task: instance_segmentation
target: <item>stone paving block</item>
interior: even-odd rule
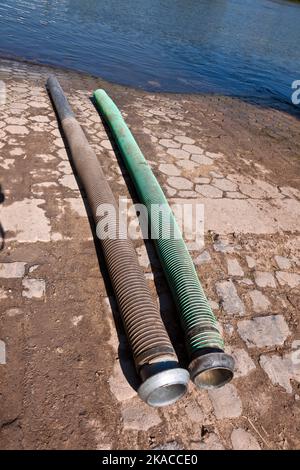
[[[199,164],[200,165],[211,165],[213,164],[213,160],[210,158],[204,155],[192,155],[191,158],[192,161]]]
[[[159,166],[159,170],[163,173],[169,176],[180,176],[181,173],[179,169],[173,164],[160,164]]]
[[[167,195],[167,196],[171,197],[175,196],[175,195],[177,191],[173,188],[169,187],[171,186],[165,185],[164,188],[165,192]]]
[[[182,190],[184,191],[179,191],[178,196],[184,198],[193,198],[198,197],[198,194],[194,191]]]
[[[236,418],[240,416],[242,412],[242,403],[238,394],[236,387],[232,384],[227,384],[220,388],[208,391],[209,396],[213,406],[215,414],[217,419]]]
[[[238,295],[236,288],[231,280],[226,281],[221,281],[216,284],[216,290],[218,295],[221,299],[223,308],[227,314],[232,315],[239,315],[241,316],[245,314],[245,308],[244,304]]]
[[[77,182],[73,174],[68,174],[70,175],[65,175],[59,179],[59,183],[65,187],[66,187],[72,190],[79,190]]]
[[[247,197],[241,193],[235,191],[231,192],[233,191],[226,191],[226,197],[232,199],[244,199]]]
[[[224,326],[224,330],[227,336],[230,337],[233,335],[234,331],[234,326],[229,323],[226,323]]]
[[[230,258],[227,260],[227,264],[228,274],[231,276],[236,276],[240,277],[244,276],[244,272],[241,267],[237,259]]]
[[[184,450],[184,447],[176,441],[171,441],[164,444],[161,444],[152,448],[152,450],[166,450],[170,451],[173,450],[177,451]]]
[[[23,310],[19,308],[15,307],[13,307],[6,310],[5,314],[9,317],[14,317],[20,315],[24,314],[23,313]]]
[[[180,146],[180,144],[170,139],[161,139],[159,142],[159,144],[167,148],[179,148]]]
[[[236,428],[238,429],[234,429],[231,435],[231,439],[232,445],[234,450],[259,450],[261,449],[259,444],[254,436],[249,432],[241,428]]]
[[[209,184],[210,182],[210,178],[206,177],[198,177],[194,179],[195,183],[202,184]]]
[[[22,280],[22,284],[24,288],[22,292],[22,296],[23,296],[30,299],[33,298],[41,298],[44,296],[46,288],[46,284],[44,280],[40,279],[26,278]]]
[[[27,127],[23,126],[13,125],[8,125],[10,126],[6,126],[6,131],[10,133],[10,134],[21,135],[25,135],[29,133],[29,131]]]
[[[178,164],[176,165],[181,167],[183,171],[188,172],[193,172],[197,166],[198,165],[194,162],[189,160],[179,160],[175,163]]]
[[[237,187],[237,185],[233,182],[224,178],[214,178],[211,184],[216,187],[222,190],[223,191],[236,191]]]
[[[209,175],[210,173],[210,177],[211,176],[214,178],[218,178],[223,179],[224,177],[224,175],[220,173],[214,171],[210,171]]]
[[[9,263],[0,263],[0,278],[21,278],[24,276],[26,263],[24,262],[11,262]]]
[[[21,201],[16,201],[8,205],[4,205],[1,209],[1,221],[7,232],[13,232],[13,235],[8,238],[24,243],[25,242],[32,242],[41,241],[46,242],[50,241],[50,222],[46,215],[44,209],[38,207],[46,202],[42,199],[32,199],[26,198]]]
[[[254,312],[258,313],[266,311],[270,306],[271,305],[267,297],[257,290],[252,290],[254,291],[249,292],[249,296],[251,299]]]
[[[290,199],[276,199],[276,205],[272,205],[269,196],[265,199],[259,199],[259,202],[251,199],[231,200],[224,199],[224,209],[232,211],[235,209],[235,213],[232,216],[236,225],[244,216],[247,220],[247,224],[252,227],[248,229],[248,233],[276,233],[281,230],[290,230],[286,227],[289,227],[291,231],[298,231],[297,221],[299,219],[300,205],[298,201]],[[236,218],[236,213],[239,213],[239,219]],[[225,207],[229,203],[229,207]]]
[[[120,361],[116,361],[113,368],[113,372],[109,380],[110,389],[113,394],[118,401],[122,402],[133,398],[137,396],[137,393],[131,386],[128,382],[120,365]],[[128,360],[126,363],[126,367],[127,371],[130,367],[133,367],[132,361]]]
[[[4,121],[8,124],[21,125],[26,125],[28,122],[28,120],[23,118],[17,117],[11,117],[9,118],[8,118]]]
[[[228,253],[232,253],[235,251],[235,247],[234,246],[229,244],[227,240],[219,238],[214,244],[214,250],[217,252]]]
[[[182,144],[187,144],[192,145],[196,142],[194,140],[188,137],[182,135],[178,135],[177,137],[176,135],[174,139],[178,142]]]
[[[9,155],[15,156],[19,156],[24,155],[25,151],[21,148],[15,148],[9,152],[11,154]]]
[[[208,251],[207,250],[203,252],[194,260],[194,264],[197,265],[201,265],[209,262],[210,260],[211,262],[211,257]]]
[[[182,149],[177,149],[169,148],[167,151],[168,154],[176,158],[183,159],[188,159],[190,154]]]
[[[44,115],[36,115],[38,116],[34,116],[31,118],[30,119],[36,122],[41,123],[49,123],[49,121],[50,121],[48,117]]]
[[[269,356],[265,355],[260,356],[260,360],[259,361],[261,366],[267,374],[273,385],[279,385],[285,389],[287,393],[292,393],[293,389],[291,383],[291,379],[300,382],[300,356],[298,351],[286,354],[282,357],[277,355],[273,355]]]
[[[203,423],[204,417],[203,412],[199,405],[194,401],[192,401],[188,403],[185,408],[185,411],[189,420],[194,423],[201,424]]]
[[[80,217],[84,217],[87,218],[87,210],[83,200],[81,197],[77,197],[79,198],[65,198],[65,200],[69,205],[71,209],[75,213]]]
[[[190,145],[186,144],[181,148],[187,152],[191,154],[195,154],[200,155],[202,154],[204,150],[202,148],[195,145]]]
[[[138,398],[123,403],[122,414],[123,426],[125,430],[131,430],[146,431],[151,428],[160,424],[161,420],[158,413],[157,409],[150,407]]]
[[[218,303],[213,300],[209,299],[208,300],[209,304],[213,311],[214,310],[219,310],[220,308]]]
[[[246,256],[246,261],[249,268],[251,269],[255,268],[256,264],[256,262],[254,258],[250,256]]]
[[[179,177],[173,176],[175,177],[169,177],[167,181],[170,186],[180,190],[189,190],[193,188],[193,183],[189,180],[183,177]]]
[[[274,258],[280,270],[286,270],[290,269],[291,265],[291,261],[287,258],[282,256],[278,256],[278,255],[274,257]]]
[[[222,191],[212,186],[208,185],[204,184],[206,185],[196,185],[195,190],[204,197],[209,198],[222,198]]]
[[[276,284],[275,279],[273,274],[269,272],[257,271],[256,270],[255,277],[255,281],[258,286],[263,288],[266,287],[276,288]]]
[[[226,350],[227,353],[232,355],[235,361],[235,366],[234,377],[237,378],[246,376],[250,373],[256,369],[255,363],[253,361],[245,349],[241,348],[235,348],[228,346],[227,345]]]
[[[209,433],[209,434],[203,441],[199,442],[193,442],[191,445],[191,449],[194,450],[224,450],[224,447],[219,438],[215,433]]]
[[[63,160],[68,160],[68,156],[67,151],[63,148],[58,150],[57,149],[56,153],[60,159],[61,158]]]
[[[58,170],[64,174],[72,174],[73,172],[72,168],[69,162],[65,160],[61,161],[63,162],[60,162],[57,168]]]
[[[279,345],[283,345],[285,341],[290,334],[289,328],[283,316],[281,315],[271,315],[269,316],[257,317],[250,320],[245,320],[238,322],[238,331],[240,336],[246,343],[249,348],[257,347],[259,348]]]
[[[276,273],[276,277],[280,285],[285,286],[283,285],[287,285],[291,288],[295,288],[299,286],[300,286],[300,275],[296,273],[292,273],[281,271],[277,271]]]

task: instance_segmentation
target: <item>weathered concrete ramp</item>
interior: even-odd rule
[[[191,385],[188,395],[177,404],[162,410],[150,409],[137,398],[133,366],[100,253],[97,255],[82,193],[74,176],[54,112],[44,86],[49,69],[1,61],[0,78],[6,87],[5,102],[0,106],[1,233],[4,238],[0,255],[0,299],[1,303],[0,350],[0,449],[37,449],[109,449],[113,448],[222,449],[299,448],[299,405],[300,360],[299,297],[300,293],[299,230],[300,197],[299,184],[300,152],[299,121],[284,113],[260,109],[231,99],[147,94],[111,85],[77,73],[56,72],[117,196],[130,197],[126,172],[121,168],[97,113],[89,99],[94,88],[105,87],[119,105],[171,202],[204,203],[205,247],[192,252],[201,280],[223,329],[228,350],[235,356],[237,364],[236,376],[232,383],[217,391],[199,392]],[[154,296],[158,298],[163,316],[182,361],[186,360],[180,331],[173,326],[175,309],[151,244],[138,239],[134,243]]]

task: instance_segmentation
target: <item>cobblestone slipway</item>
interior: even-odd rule
[[[5,237],[0,254],[0,297],[1,301],[0,348],[0,448],[157,449],[294,449],[300,446],[300,419],[299,234],[300,196],[299,185],[300,153],[299,120],[283,112],[261,108],[231,98],[151,94],[105,83],[98,79],[71,72],[55,71],[96,153],[115,194],[135,198],[134,192],[95,109],[89,98],[96,87],[104,87],[117,102],[171,203],[180,202],[203,203],[205,210],[205,246],[195,246],[191,253],[201,280],[224,333],[227,349],[236,359],[235,379],[223,388],[209,392],[196,390],[191,383],[187,396],[175,405],[160,410],[149,408],[139,400],[135,391],[137,383],[130,355],[100,252],[96,250],[86,211],[84,195],[72,170],[56,118],[44,86],[49,68],[1,61],[0,78],[6,86],[6,103],[0,106],[1,228]],[[181,334],[174,321],[175,309],[151,244],[141,239],[134,241],[140,261],[182,362],[186,361]]]

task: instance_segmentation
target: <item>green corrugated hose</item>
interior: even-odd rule
[[[216,319],[204,293],[191,258],[181,234],[173,213],[159,184],[117,107],[104,90],[95,90],[94,97],[98,108],[111,130],[122,155],[124,162],[137,191],[140,200],[147,208],[152,238],[162,265],[176,305],[178,309],[187,347],[191,360],[189,368],[192,378],[198,387],[218,387],[232,379],[234,363],[231,357],[223,352],[224,343],[220,333]],[[159,213],[163,207],[163,225]],[[170,227],[165,227],[168,222]],[[166,237],[167,232],[170,236]]]

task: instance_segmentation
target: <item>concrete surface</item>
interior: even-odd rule
[[[254,106],[231,98],[150,94],[105,83],[99,79],[71,72],[55,71],[96,153],[115,194],[135,198],[135,194],[90,98],[94,88],[104,87],[118,104],[171,202],[182,201],[204,204],[205,246],[191,253],[204,288],[224,332],[226,346],[236,359],[237,374],[231,384],[213,392],[199,391],[191,384],[186,398],[165,409],[150,409],[136,395],[137,379],[100,251],[96,250],[86,210],[84,195],[72,170],[56,118],[44,87],[50,68],[3,61],[0,65],[0,79],[5,83],[7,100],[0,109],[1,230],[0,289],[1,308],[0,359],[0,449],[232,449],[299,449],[300,408],[299,243],[300,192],[299,187],[299,121],[286,113]],[[183,364],[187,361],[180,329],[176,325],[175,309],[151,243],[137,239],[135,245],[154,297],[158,300],[164,320]]]

